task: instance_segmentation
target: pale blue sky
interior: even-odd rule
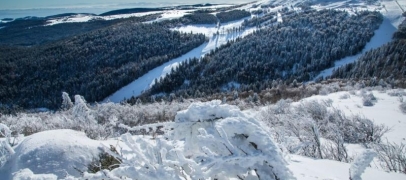
[[[248,2],[251,0],[236,0],[232,1],[222,0],[174,0],[176,1],[170,0],[1,0],[0,5],[0,9],[14,9],[37,8],[58,7],[62,7],[69,6],[67,7],[78,6],[100,6],[104,5],[125,4],[135,4],[133,5],[147,3],[153,5],[153,4],[160,5],[165,5],[173,3],[174,4],[184,4],[207,3],[233,3]]]

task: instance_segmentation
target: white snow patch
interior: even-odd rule
[[[75,15],[67,17],[57,18],[49,20],[48,20],[46,25],[44,26],[50,26],[63,23],[72,23],[83,22],[87,22],[96,18],[94,17],[96,16],[84,14],[77,14],[79,15]]]
[[[34,174],[53,174],[61,178],[70,175],[77,177],[80,177],[80,172],[74,168],[84,171],[87,169],[87,164],[91,162],[93,158],[98,157],[99,150],[98,149],[100,142],[87,138],[84,133],[72,130],[52,130],[50,131],[46,131],[34,134],[25,138],[15,149],[15,153],[11,158],[0,170],[0,179],[10,179],[13,173],[22,170],[22,171],[16,175],[30,174],[30,172],[22,169],[29,168]]]
[[[158,22],[166,20],[176,19],[184,16],[185,15],[190,14],[191,10],[170,10],[168,11],[164,11],[160,18],[158,18],[155,20],[148,22],[150,23],[154,22]]]
[[[321,179],[336,180],[342,180],[349,179],[349,174],[350,164],[336,161],[320,159],[319,160],[301,156],[295,155],[291,155],[291,160],[288,166],[298,180],[317,180]],[[390,173],[386,172],[376,169],[370,168],[366,168],[365,173],[362,174],[362,179],[369,180],[380,180],[384,179],[399,180],[404,180],[406,177],[406,175],[392,172]]]
[[[281,13],[278,12],[277,15],[277,22],[282,23],[283,21]]]
[[[383,124],[392,129],[384,135],[383,138],[384,142],[387,140],[392,143],[402,144],[401,143],[406,144],[406,123],[405,119],[406,115],[402,113],[399,107],[400,103],[397,96],[391,96],[386,93],[382,93],[378,91],[370,91],[378,99],[374,106],[366,107],[362,105],[362,96],[358,95],[350,95],[350,98],[344,99],[339,98],[344,94],[348,94],[348,92],[339,92],[330,94],[326,96],[319,95],[310,97],[302,100],[302,101],[321,100],[325,100],[332,99],[332,106],[341,110],[348,116],[355,115],[361,115],[371,120],[376,124]]]
[[[13,179],[16,180],[57,180],[57,176],[53,174],[34,174],[30,169],[26,168],[18,171],[14,173],[13,174]]]
[[[194,103],[190,105],[188,109],[181,111],[178,112],[175,118],[175,122],[198,122],[229,117],[235,117],[244,116],[241,112],[238,107],[226,104],[221,104],[221,100],[217,100],[213,101],[204,103]]]
[[[350,174],[351,180],[362,180],[361,176],[369,165],[373,159],[376,155],[376,154],[373,150],[369,149],[366,149],[362,154],[357,157],[351,165],[350,170]]]

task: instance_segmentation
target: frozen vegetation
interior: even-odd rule
[[[406,21],[401,24],[400,12],[406,3],[392,0],[314,1],[304,2],[297,0],[265,0],[239,5],[223,5],[193,8],[182,6],[150,12],[134,13],[134,9],[119,10],[102,15],[78,14],[54,17],[50,20],[28,18],[25,25],[15,20],[12,28],[0,25],[0,37],[5,40],[0,48],[0,70],[8,73],[0,75],[0,179],[65,179],[69,180],[82,179],[94,180],[105,179],[175,179],[290,180],[344,179],[357,180],[406,179],[406,112],[404,70],[404,53]],[[52,111],[42,108],[21,110],[19,106],[36,107],[43,104],[52,104]],[[76,36],[65,38],[59,34],[61,26]],[[26,43],[31,47],[24,47],[26,37],[34,37],[35,32],[40,34]],[[321,80],[320,76],[331,76],[338,78]],[[97,102],[118,89],[101,103]],[[72,96],[63,91],[67,89],[71,94],[84,93]],[[49,39],[41,38],[51,31]],[[302,83],[313,78],[316,82]],[[338,70],[327,69],[333,66]]]
[[[402,121],[405,116],[399,108],[400,100],[406,93],[404,89],[382,89],[382,87],[360,89],[347,87],[349,91],[313,96],[297,102],[282,100],[273,105],[258,107],[241,111],[237,106],[225,104],[218,100],[203,103],[180,99],[158,103],[132,106],[109,103],[90,106],[78,95],[73,103],[67,94],[63,94],[63,104],[59,112],[21,113],[11,116],[3,115],[0,120],[5,138],[1,146],[2,164],[0,176],[6,179],[32,177],[57,179],[121,179],[125,177],[132,179],[207,179],[211,178],[228,179],[315,179],[319,178],[354,179],[404,179],[406,175],[385,171],[403,172],[402,154],[406,150],[404,146],[406,123]],[[372,95],[376,98],[374,106],[363,106],[363,97]],[[101,167],[96,171],[89,171],[90,167]],[[392,161],[396,166],[388,166],[387,161]],[[384,114],[391,114],[392,118],[388,120]],[[332,89],[327,84],[324,89]]]

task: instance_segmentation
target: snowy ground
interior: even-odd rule
[[[133,17],[138,17],[152,14],[161,13],[161,11],[154,11],[152,12],[141,13],[123,14],[119,15],[103,16],[92,15],[86,14],[82,14],[74,15],[66,17],[56,18],[48,20],[46,26],[50,26],[63,23],[70,23],[87,22],[93,20],[97,20],[101,19],[108,20],[119,19]]]
[[[373,95],[378,99],[375,105],[370,107],[363,106],[362,102],[362,98],[357,91],[357,95],[352,95],[348,92],[341,92],[330,94],[326,96],[315,96],[307,98],[302,101],[315,100],[323,100],[332,99],[333,101],[332,106],[341,109],[346,115],[362,115],[372,120],[377,124],[384,124],[392,129],[384,135],[384,141],[388,140],[389,142],[393,142],[398,144],[402,143],[406,143],[406,120],[405,122],[406,115],[401,112],[399,108],[400,103],[399,97],[395,96],[390,96],[386,93],[384,93],[377,91],[372,91]],[[339,98],[345,94],[350,96],[350,98],[346,99]]]
[[[327,160],[318,160],[306,157],[295,155],[291,155],[291,160],[288,166],[298,180],[345,180],[349,179],[349,172],[350,164],[335,161]],[[361,178],[365,180],[381,180],[385,179],[396,180],[402,180],[406,178],[406,175],[402,174],[394,173],[389,173],[375,169],[371,168],[367,168],[365,172],[362,174]]]
[[[276,144],[269,135],[270,130],[254,117],[259,110],[252,110],[240,111],[237,107],[229,105],[222,105],[219,100],[205,103],[194,103],[188,109],[178,112],[174,122],[145,125],[134,129],[155,129],[160,126],[164,126],[164,130],[168,134],[161,136],[144,135],[136,136],[124,135],[119,138],[98,141],[87,138],[84,133],[68,130],[60,130],[46,131],[25,137],[24,141],[14,148],[15,152],[11,159],[0,171],[0,179],[33,177],[45,179],[80,178],[81,174],[72,167],[83,171],[91,160],[97,156],[101,149],[107,149],[112,145],[116,147],[126,159],[121,167],[110,172],[106,171],[94,175],[85,173],[86,179],[101,179],[107,176],[111,179],[124,176],[132,178],[140,177],[150,179],[180,179],[176,176],[183,176],[187,179],[193,179],[197,177],[212,177],[216,174],[227,179],[239,179],[229,176],[248,167],[263,167],[253,162],[273,157],[274,164],[273,169],[280,169],[279,175],[285,179],[313,180],[324,179],[344,180],[349,178],[349,171],[351,164],[324,159],[319,160],[279,151]],[[400,94],[405,94],[405,90],[389,90],[384,93],[379,91],[369,91],[378,99],[373,107],[362,106],[361,91],[339,92],[323,96],[319,95],[307,98],[300,101],[324,100],[331,99],[333,107],[340,109],[347,115],[360,114],[373,120],[378,124],[382,123],[393,129],[383,137],[391,142],[405,143],[406,133],[406,126],[405,115],[399,111],[399,96],[390,96],[387,92],[396,92]],[[371,167],[364,172],[361,177],[370,180],[392,179],[396,180],[406,179],[406,175],[398,173],[390,173]],[[246,174],[239,174],[247,179],[257,179],[255,173],[248,170]],[[181,173],[170,169],[177,166],[189,167]],[[347,148],[361,148],[356,150],[360,152],[365,151],[359,146],[347,146]],[[246,142],[255,142],[255,148],[252,144]],[[259,152],[269,152],[269,154],[257,153]],[[202,159],[207,162],[202,164]],[[153,169],[141,167],[152,167]],[[343,95],[348,95],[343,99]],[[237,135],[242,134],[246,136]]]

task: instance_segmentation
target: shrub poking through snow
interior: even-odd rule
[[[377,144],[373,146],[374,150],[376,151],[378,155],[377,156],[380,161],[381,165],[385,170],[390,171],[398,172],[406,174],[406,144],[401,144],[391,143],[387,142],[386,144]]]
[[[258,121],[245,115],[235,106],[223,104],[219,100],[203,103],[193,103],[187,110],[181,111],[176,115],[175,122],[141,126],[134,128],[158,130],[162,126],[163,135],[158,135],[152,138],[146,138],[142,136],[132,136],[128,134],[122,135],[121,139],[130,149],[121,152],[119,157],[122,161],[121,166],[111,171],[105,171],[94,174],[85,174],[85,178],[109,178],[154,179],[224,179],[237,178],[242,179],[257,178],[273,180],[282,179],[295,179],[287,166],[279,147],[273,141],[267,128]]]
[[[5,140],[2,140],[0,143],[0,167],[2,167],[7,161],[9,157],[15,153],[14,149],[10,146],[11,131],[10,130],[5,124],[0,123],[0,135],[3,137],[5,137]]]
[[[364,106],[372,106],[375,104],[373,103],[377,101],[376,100],[375,96],[371,93],[369,94],[363,94],[362,101]]]
[[[118,153],[115,147],[111,145],[109,151],[100,153],[98,158],[94,159],[88,166],[88,172],[91,173],[96,173],[100,171],[105,169],[110,170],[112,170],[119,167],[121,163],[121,161],[118,157],[117,159]]]
[[[402,102],[399,106],[399,107],[401,111],[401,112],[406,114],[406,102]]]
[[[349,99],[350,98],[350,94],[346,93],[344,94],[343,94],[338,98],[343,99]]]
[[[304,101],[298,104],[288,103],[284,100],[281,101],[270,107],[262,113],[262,119],[273,131],[271,132],[276,141],[286,147],[289,152],[319,159],[331,159],[344,162],[348,162],[350,158],[343,143],[379,143],[383,135],[390,130],[386,126],[373,124],[375,123],[369,119],[359,115],[347,116],[340,110],[333,107],[331,100],[319,101],[315,100],[309,101]],[[320,138],[328,140],[321,143]]]

